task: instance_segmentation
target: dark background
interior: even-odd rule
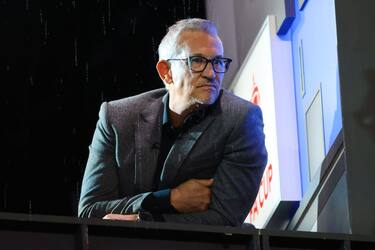
[[[0,73],[1,95],[1,144],[3,145],[0,169],[0,211],[41,214],[76,215],[81,182],[88,154],[88,149],[98,116],[99,107],[102,102],[128,96],[164,86],[158,78],[155,67],[158,58],[157,49],[167,27],[179,19],[190,17],[205,17],[204,1],[182,0],[134,0],[72,0],[66,1],[0,0]]]

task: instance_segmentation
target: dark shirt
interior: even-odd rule
[[[183,133],[187,130],[194,124],[198,123],[204,118],[205,114],[205,109],[199,109],[195,110],[188,115],[184,121],[182,126],[176,129],[172,124],[169,117],[169,97],[167,94],[163,99],[162,133],[161,137],[160,150],[157,167],[154,178],[153,185],[153,192],[148,195],[143,201],[141,206],[142,210],[146,211],[152,214],[153,220],[162,221],[161,213],[178,213],[171,204],[170,201],[171,189],[158,190],[160,179],[164,165],[166,159],[170,151],[173,146],[179,135]]]

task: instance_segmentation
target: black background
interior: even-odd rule
[[[158,58],[157,47],[167,28],[177,20],[189,17],[205,17],[204,1],[182,0],[134,0],[72,0],[66,1],[0,0],[0,73],[1,95],[1,140],[2,148],[0,171],[0,211],[40,214],[76,215],[81,182],[88,154],[88,149],[98,116],[99,107],[102,102],[128,96],[164,86],[158,78],[155,67]]]

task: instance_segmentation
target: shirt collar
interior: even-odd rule
[[[169,106],[169,93],[167,92],[164,96],[162,100],[163,104],[163,110],[162,125],[163,125],[169,122],[168,108]]]

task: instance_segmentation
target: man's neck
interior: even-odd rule
[[[182,96],[178,96],[174,93],[170,93],[169,96],[168,111],[171,123],[176,128],[180,127],[183,123],[188,114],[192,112],[195,108],[196,110],[198,104],[192,103],[188,103],[190,102],[184,98],[186,97]]]
[[[170,120],[173,126],[173,127],[178,128],[182,126],[184,122],[186,117],[192,112],[200,107],[200,105],[198,104],[193,104],[193,105],[182,111],[180,110],[176,112],[173,108],[173,107],[170,106],[168,110]]]

